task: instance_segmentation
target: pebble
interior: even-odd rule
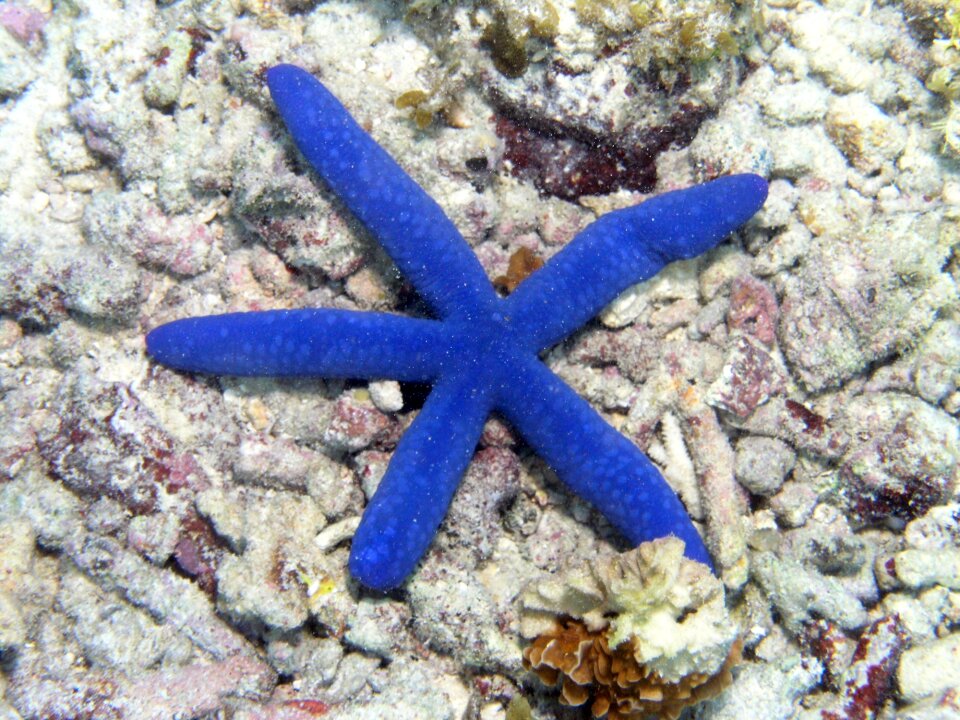
[[[937,640],[911,648],[903,653],[897,673],[897,679],[900,689],[900,695],[903,700],[910,703],[939,694],[951,688],[960,688],[960,633],[953,633]]]
[[[770,506],[780,522],[787,527],[801,527],[813,511],[817,501],[817,493],[807,485],[801,482],[790,481],[784,483],[780,491],[770,499]]]
[[[786,476],[792,471],[796,458],[795,452],[783,440],[758,436],[745,436],[736,443],[736,479],[754,495],[767,496],[775,495],[780,489]]]
[[[870,23],[864,21],[856,22],[849,16],[839,16],[824,9],[814,6],[796,17],[792,29],[792,40],[798,48],[807,51],[807,58],[812,71],[824,79],[831,88],[840,93],[847,93],[867,88],[878,76],[879,71],[857,51],[865,49],[862,41],[858,41],[858,36],[864,36]],[[873,42],[883,42],[881,38]]]
[[[785,389],[785,378],[777,362],[759,343],[748,336],[741,336],[734,339],[724,367],[719,378],[709,387],[706,398],[707,403],[740,417],[747,417],[760,405],[766,402],[773,395],[781,394]]]
[[[941,550],[924,550],[910,549],[895,553],[889,561],[893,561],[895,578],[905,586],[912,589],[920,589],[934,585],[938,585],[953,590],[960,590],[960,547]]]
[[[856,169],[865,174],[878,172],[902,153],[906,145],[907,131],[899,122],[885,114],[861,92],[832,99],[826,118],[826,130],[834,142]]]
[[[792,559],[782,559],[771,553],[758,553],[753,557],[752,572],[780,613],[788,630],[795,633],[812,616],[821,617],[834,622],[845,630],[855,630],[867,624],[869,617],[858,599],[854,596],[835,578],[827,576]]]
[[[389,380],[375,381],[369,383],[368,387],[371,399],[376,408],[385,413],[399,412],[403,407],[403,398],[400,385],[397,381]]]
[[[794,717],[798,700],[819,683],[823,672],[822,665],[813,658],[802,658],[797,654],[791,654],[767,663],[749,663],[738,671],[736,683],[710,704],[709,717],[713,720],[741,720],[746,717],[764,718],[764,720],[788,720]]]
[[[821,119],[827,111],[830,94],[821,83],[809,79],[775,86],[760,100],[764,113],[771,119],[791,125],[801,124]]]

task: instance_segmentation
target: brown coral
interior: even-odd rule
[[[740,658],[738,627],[726,609],[724,586],[707,565],[685,558],[683,541],[671,536],[640,544],[628,552],[565,568],[553,576],[534,581],[522,595],[521,633],[532,642],[524,653],[524,664],[549,685],[560,684],[563,704],[582,705],[592,699],[592,715],[625,720],[651,715],[670,720],[677,718],[683,709],[717,694],[731,683],[730,669]]]
[[[714,674],[694,673],[683,677],[677,682],[668,682],[657,673],[637,661],[637,638],[611,649],[608,642],[608,631],[591,632],[582,621],[567,619],[552,631],[540,635],[523,651],[524,665],[548,685],[561,684],[561,703],[579,707],[592,697],[591,713],[595,717],[606,715],[611,720],[628,720],[654,715],[664,720],[675,720],[685,708],[716,695],[732,683],[731,668],[740,661],[741,642],[735,642],[721,667]]]
[[[512,293],[523,280],[544,265],[543,259],[526,247],[522,246],[510,256],[507,274],[496,277],[493,282],[497,289],[507,294]]]

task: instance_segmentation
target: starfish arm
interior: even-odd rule
[[[303,309],[236,313],[177,320],[154,329],[146,337],[147,352],[155,360],[174,369],[214,374],[245,376],[306,376],[393,379],[424,382],[435,379],[441,363],[444,334],[441,322],[387,314],[330,309]]]
[[[490,395],[482,391],[472,372],[445,377],[437,383],[409,430],[405,433],[375,494],[367,507],[353,540],[349,565],[351,574],[366,586],[383,591],[396,587],[411,573],[433,539],[473,453],[490,410]]]
[[[321,83],[304,70],[290,65],[279,65],[267,71],[267,83],[276,106],[299,150],[329,187],[370,231],[424,298],[441,317],[472,314],[489,305],[496,297],[482,267],[473,252],[436,202],[360,127],[343,106]]]
[[[686,543],[685,554],[692,559],[713,566],[703,542],[679,499],[647,457],[626,438],[609,425],[595,410],[534,356],[519,361],[514,386],[526,388],[522,395],[504,393],[496,407],[573,492],[593,505],[634,545],[669,535],[677,536]]]
[[[533,349],[539,351],[555,344],[588,321],[629,286],[654,275],[669,262],[693,257],[716,245],[758,211],[767,196],[767,183],[757,175],[744,174],[726,177],[693,187],[660,195],[635,206],[606,214],[587,227],[566,247],[520,285],[507,300],[508,308],[505,312],[522,332],[529,333]]]

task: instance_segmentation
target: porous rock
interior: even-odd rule
[[[781,439],[758,436],[745,436],[736,443],[736,477],[739,483],[755,495],[768,496],[775,494],[781,487],[785,478],[791,471],[796,461],[796,453]]]
[[[863,94],[856,93],[835,98],[831,103],[826,118],[826,128],[834,142],[858,171],[868,174],[879,171],[883,166],[894,161],[906,146],[907,132],[899,123],[885,114]]]
[[[910,520],[923,514],[930,508],[946,500],[957,482],[960,456],[960,430],[953,419],[945,413],[914,397],[892,393],[864,394],[847,405],[846,412],[848,420],[857,430],[859,440],[848,449],[840,468],[841,496],[856,522],[871,523],[890,517]]]
[[[939,310],[955,302],[955,287],[941,269],[956,224],[945,220],[936,212],[918,213],[904,212],[869,220],[861,229],[835,227],[836,236],[822,236],[804,260],[800,272],[785,281],[778,335],[786,358],[802,382],[813,391],[836,385],[865,370],[869,363],[884,359],[922,335],[933,323]]]
[[[900,689],[900,696],[907,702],[915,702],[942,692],[946,689],[960,687],[960,633],[953,633],[943,637],[909,649],[903,653],[897,673],[897,679]]]

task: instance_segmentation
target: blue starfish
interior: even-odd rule
[[[538,355],[584,324],[628,286],[653,275],[670,261],[694,257],[709,249],[751,217],[764,203],[768,185],[757,175],[730,176],[685,190],[666,193],[636,206],[603,215],[504,300],[495,293],[479,261],[442,210],[351,117],[338,100],[306,71],[284,64],[266,72],[270,93],[299,150],[328,186],[379,241],[439,319],[418,319],[382,313],[313,309],[238,313],[178,320],[151,331],[146,340],[148,353],[159,362],[180,370],[240,376],[310,376],[401,380],[431,383],[434,388],[399,445],[353,539],[349,570],[368,587],[384,591],[398,586],[411,573],[435,535],[491,412],[499,412],[575,493],[592,504],[634,544],[673,534],[684,540],[688,557],[712,566],[707,550],[680,502],[649,460],[541,362]]]

